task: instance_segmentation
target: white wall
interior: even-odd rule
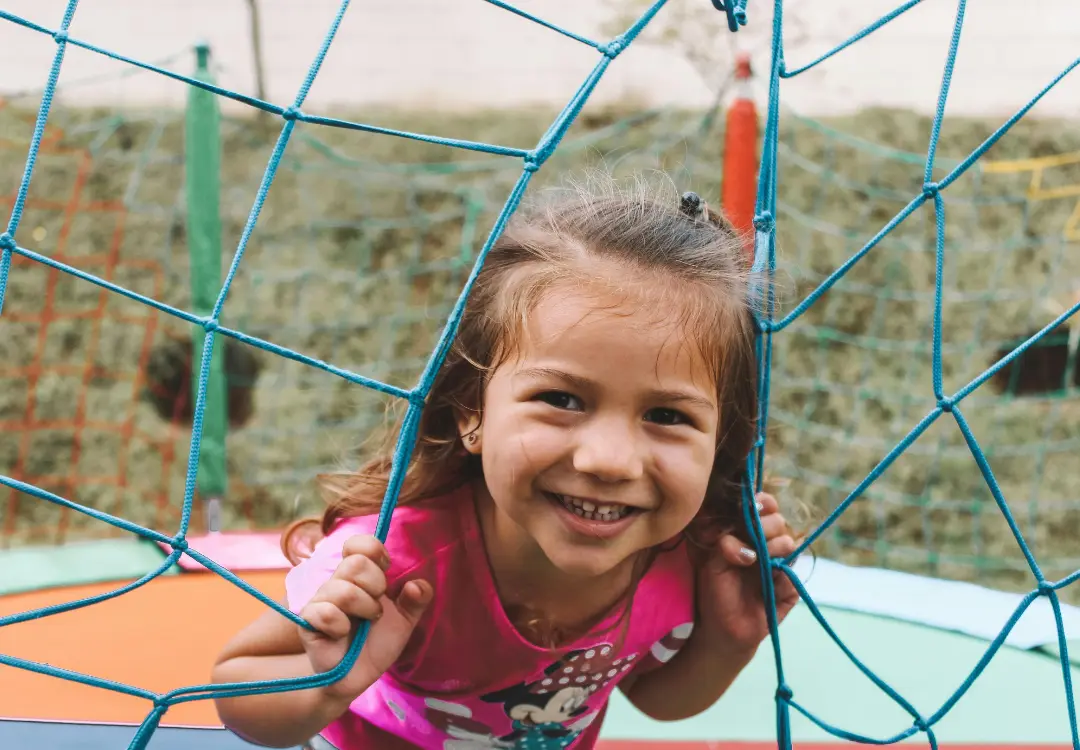
[[[597,52],[480,0],[354,0],[304,109],[381,104],[459,108],[564,103],[597,59]],[[1014,0],[971,0],[948,110],[953,113],[1004,114],[1015,109],[1080,54],[1080,15],[1073,0],[1040,0],[1024,9]],[[926,0],[909,13],[806,76],[784,83],[783,101],[802,112],[819,115],[871,104],[933,110],[957,0]],[[70,35],[143,60],[158,60],[202,38],[213,46],[223,86],[254,94],[246,0],[82,0]],[[338,0],[260,0],[270,98],[285,105],[292,99],[338,6]],[[631,49],[612,66],[596,93],[597,102],[632,97],[644,104],[706,104],[711,91],[689,63],[670,49],[642,45]],[[786,0],[790,67],[813,58],[897,4],[899,0]],[[0,95],[43,86],[56,45],[50,37],[0,20]],[[137,105],[181,102],[185,86],[146,72],[123,80],[61,91],[68,101]],[[605,0],[518,0],[518,5],[589,36],[612,11]],[[735,45],[755,51],[759,68],[766,63],[772,1],[749,0],[750,26],[732,36],[723,30],[717,49]],[[50,27],[57,27],[67,0],[0,0],[0,8]],[[128,68],[98,55],[71,47],[60,83]],[[1080,115],[1080,84],[1071,79],[1038,108],[1041,114]],[[699,7],[709,20],[718,16],[708,0],[673,0],[672,7]],[[192,60],[183,58],[173,68],[189,72]]]

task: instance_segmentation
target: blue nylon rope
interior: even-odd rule
[[[219,325],[216,332],[278,355],[336,375],[349,381],[383,393],[404,399],[409,398],[409,391],[344,369],[251,335]],[[16,245],[12,247],[12,252],[68,274],[188,322],[205,328],[210,320],[179,309],[132,291],[94,275]]]
[[[13,252],[15,248],[15,235],[24,210],[31,175],[36,161],[49,111],[54,95],[68,39],[67,31],[77,6],[78,0],[69,0],[59,31],[50,34],[56,39],[57,47],[42,98],[31,141],[30,149],[6,231],[0,237],[0,314],[2,314],[6,288]]]
[[[0,476],[0,484],[174,548],[159,567],[133,583],[100,595],[2,618],[0,627],[88,606],[128,593],[160,575],[185,554],[304,628],[310,625],[188,545],[185,539],[192,511],[210,359],[217,334],[223,334],[281,356],[330,372],[357,384],[407,400],[409,404],[394,455],[393,466],[376,533],[385,541],[426,398],[456,333],[469,294],[487,254],[522,200],[530,179],[556,149],[614,58],[627,47],[666,2],[658,0],[624,33],[606,44],[596,43],[497,0],[488,2],[593,47],[602,54],[600,60],[532,150],[413,133],[302,113],[301,108],[332,43],[350,2],[343,0],[291,106],[282,107],[106,50],[93,44],[68,37],[67,31],[78,0],[72,0],[57,31],[0,10],[1,19],[53,36],[59,46],[44,90],[22,180],[7,229],[0,237],[0,305],[5,291],[12,255],[20,255],[203,328],[205,335],[195,401],[182,512],[176,535],[171,537],[82,505],[9,477]],[[521,159],[524,169],[487,238],[416,388],[407,391],[345,370],[275,344],[219,325],[222,310],[297,121],[406,138],[462,149]],[[212,312],[204,318],[163,303],[18,245],[15,238],[59,74],[66,44],[77,46],[283,117],[284,122]],[[0,663],[150,700],[154,705],[130,742],[129,749],[143,750],[170,706],[189,701],[310,688],[329,684],[343,677],[354,664],[366,638],[369,623],[364,622],[340,665],[322,674],[295,679],[184,687],[160,694],[28,660],[0,655]]]
[[[759,329],[768,336],[789,326],[898,226],[925,204],[933,205],[935,216],[935,284],[933,307],[931,390],[936,404],[823,521],[786,560],[769,560],[756,524],[756,514],[746,514],[760,558],[773,569],[789,577],[815,619],[862,673],[914,718],[913,725],[888,738],[872,738],[852,733],[821,719],[793,699],[793,692],[784,680],[770,581],[762,576],[777,669],[777,740],[781,750],[791,750],[789,707],[797,711],[821,729],[838,738],[868,744],[889,744],[923,733],[932,748],[938,747],[933,728],[958,702],[998,652],[1016,622],[1036,598],[1046,595],[1054,612],[1059,650],[1068,647],[1056,591],[1080,578],[1080,570],[1056,583],[1047,582],[1016,522],[984,452],[960,410],[959,403],[1048,332],[1077,313],[1080,301],[950,397],[944,394],[942,378],[942,307],[946,217],[941,192],[962,175],[1049,91],[1080,63],[1080,58],[1067,67],[939,182],[933,180],[936,153],[964,23],[966,0],[959,0],[946,58],[925,161],[923,190],[849,259],[828,276],[780,321],[773,321],[771,304],[759,321]],[[893,688],[867,668],[835,633],[790,567],[891,464],[946,412],[951,415],[1038,583],[1022,601],[967,678],[934,714],[926,719]],[[767,273],[771,283],[775,269],[776,168],[779,113],[779,81],[805,72],[864,38],[918,4],[919,0],[910,0],[806,65],[787,71],[783,54],[783,0],[775,0],[768,106],[755,210],[755,273]],[[1080,750],[1070,665],[1065,651],[1060,658],[1073,748]],[[763,450],[768,399],[768,344],[758,351],[763,363],[762,414],[758,450]],[[748,466],[750,477],[762,464]]]
[[[871,34],[915,6],[924,0],[910,0],[901,6],[865,27],[834,48],[808,63],[792,71],[781,70],[780,77],[785,78],[794,77],[814,67]]]
[[[409,402],[395,450],[389,484],[381,508],[375,535],[385,541],[427,396],[456,334],[468,297],[491,247],[522,200],[530,180],[557,148],[612,61],[637,37],[665,3],[656,1],[627,31],[603,45],[499,0],[485,1],[598,50],[601,58],[532,150],[415,133],[303,113],[301,109],[349,6],[342,1],[291,106],[283,107],[133,59],[67,36],[78,0],[70,0],[56,31],[0,9],[0,19],[52,36],[58,45],[44,90],[24,170],[7,228],[0,236],[0,313],[14,253],[203,328],[205,335],[193,420],[182,515],[177,533],[171,537],[58,496],[12,478],[0,476],[0,484],[173,548],[162,564],[133,583],[96,596],[0,618],[0,627],[77,609],[130,593],[165,572],[184,553],[300,626],[311,626],[202,554],[189,548],[185,537],[190,520],[210,357],[218,333]],[[772,283],[776,269],[775,221],[777,203],[780,82],[817,66],[913,8],[922,0],[909,0],[806,65],[788,71],[783,48],[783,0],[774,0],[768,105],[755,206],[752,297],[756,300],[758,374],[761,405],[758,437],[746,466],[743,513],[759,558],[777,680],[776,701],[778,747],[791,750],[791,708],[833,736],[868,744],[889,744],[923,733],[932,748],[938,747],[933,728],[963,696],[994,657],[1024,612],[1040,595],[1049,598],[1055,619],[1073,747],[1080,750],[1068,651],[1057,591],[1080,578],[1080,570],[1054,583],[1046,580],[1017,524],[985,454],[959,408],[960,402],[1043,336],[1080,311],[1080,301],[950,397],[944,394],[942,383],[942,288],[945,263],[945,210],[941,194],[1079,63],[1077,59],[938,182],[932,181],[936,152],[963,26],[966,0],[959,0],[927,150],[923,190],[788,314],[777,322]],[[486,239],[415,387],[407,391],[220,325],[220,316],[297,121],[405,138],[523,160],[523,170]],[[178,309],[17,245],[15,238],[68,43],[280,116],[284,121],[212,313],[206,318]],[[937,711],[926,718],[857,657],[839,638],[790,566],[922,434],[945,413],[951,414],[1039,585],[1025,596],[969,675]],[[766,441],[773,336],[796,320],[899,225],[927,202],[934,206],[936,223],[934,317],[932,335],[932,392],[935,405],[787,559],[769,558],[752,492],[761,485]],[[796,700],[785,676],[773,594],[775,575],[788,576],[814,618],[851,661],[869,679],[912,717],[913,724],[886,738],[873,738],[849,732],[820,718]],[[143,750],[170,706],[191,701],[310,688],[330,684],[349,672],[362,648],[370,625],[364,622],[342,662],[326,673],[300,678],[219,685],[196,685],[159,693],[15,657],[0,655],[1,664],[147,699],[153,705],[128,747]],[[713,3],[728,14],[732,32],[746,23],[746,0]]]
[[[509,3],[498,0],[486,0],[484,1],[522,17],[528,19],[544,27],[570,38],[599,50],[603,46],[599,43],[549,22],[542,19]]]

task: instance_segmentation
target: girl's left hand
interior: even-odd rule
[[[733,534],[720,537],[711,551],[708,563],[701,568],[698,584],[699,625],[703,635],[727,650],[752,653],[769,633],[763,596],[760,569],[755,551]],[[787,522],[781,514],[776,499],[766,492],[755,497],[760,504],[759,514],[770,558],[782,558],[792,553],[797,545]],[[798,592],[784,573],[777,571],[772,575],[778,623],[783,620],[799,600]]]

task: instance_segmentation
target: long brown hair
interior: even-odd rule
[[[721,532],[745,532],[740,494],[747,458],[755,441],[758,391],[749,265],[745,241],[717,211],[708,208],[695,214],[680,206],[680,197],[671,189],[659,192],[641,180],[626,191],[609,180],[549,193],[540,202],[520,208],[493,246],[471,292],[453,347],[436,377],[422,414],[415,446],[397,502],[412,503],[444,493],[482,476],[479,460],[464,450],[458,424],[462,412],[482,412],[484,386],[491,372],[513,356],[521,329],[536,303],[553,284],[575,277],[589,278],[589,260],[618,264],[635,282],[677,316],[691,344],[713,369],[720,411],[717,447],[709,485],[701,510],[683,536],[697,545],[709,545]],[[383,450],[358,470],[320,476],[320,483],[330,501],[322,520],[324,534],[341,518],[377,512],[388,484],[393,445],[389,438]]]

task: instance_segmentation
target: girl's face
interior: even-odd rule
[[[598,576],[613,570],[635,553],[671,539],[687,526],[702,504],[714,459],[719,416],[714,378],[683,330],[671,321],[674,311],[653,305],[622,303],[610,294],[581,289],[553,289],[534,309],[515,357],[494,371],[486,390],[478,439],[466,448],[481,455],[485,482],[497,514],[525,533],[555,567],[571,575]]]

